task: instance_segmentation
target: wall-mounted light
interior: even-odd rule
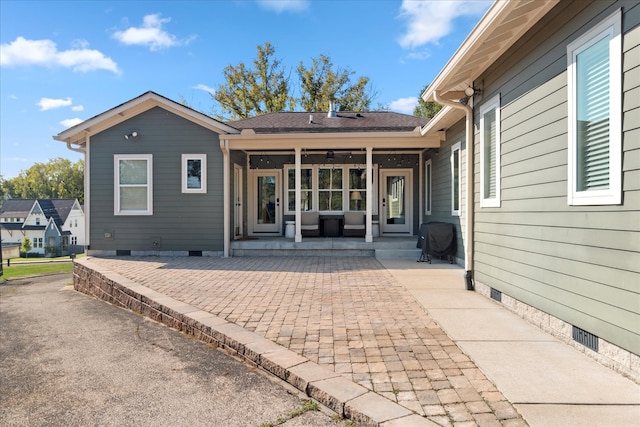
[[[136,131],[132,131],[131,133],[123,135],[125,140],[133,139],[137,138],[138,134],[138,132]]]

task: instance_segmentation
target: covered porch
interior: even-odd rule
[[[415,248],[415,238],[424,214],[423,191],[424,151],[440,146],[439,135],[424,136],[421,131],[425,119],[386,112],[340,113],[320,118],[306,113],[275,113],[235,122],[231,125],[242,129],[240,134],[226,135],[220,143],[224,158],[225,212],[230,215],[225,221],[225,257],[268,249],[301,255],[307,250],[353,251],[371,256],[378,250],[375,246],[393,238],[410,238]],[[345,221],[352,217],[359,218],[363,225],[362,232],[357,238],[346,232]],[[315,217],[318,233],[305,233],[308,216]],[[273,126],[279,120],[287,123]]]

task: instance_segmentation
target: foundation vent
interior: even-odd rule
[[[200,250],[191,250],[188,252],[188,256],[193,257],[202,257],[202,251]]]
[[[502,295],[501,291],[491,288],[490,293],[490,295],[491,299],[501,302],[502,296]]]
[[[596,352],[598,352],[598,337],[595,335],[579,328],[573,325],[572,335],[574,340],[579,343]]]
[[[116,250],[116,256],[130,256],[131,254],[131,250]]]

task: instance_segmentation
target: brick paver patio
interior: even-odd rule
[[[514,408],[476,366],[431,318],[413,297],[374,257],[317,257],[189,258],[146,258],[92,258],[92,261],[156,291],[221,317],[288,348],[312,361],[324,366],[442,426],[493,425],[522,426],[527,424]]]

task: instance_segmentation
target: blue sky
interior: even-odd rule
[[[373,105],[385,105],[394,111],[411,114],[421,91],[439,72],[488,8],[491,2],[478,0],[465,1],[319,0],[167,1],[28,1],[0,0],[0,176],[12,178],[36,163],[60,156],[75,161],[82,157],[51,137],[67,128],[151,90],[176,101],[183,99],[195,109],[211,114],[215,109],[210,93],[223,82],[223,70],[226,65],[250,64],[256,55],[256,46],[270,41],[276,51],[275,56],[291,71],[291,83],[297,85],[296,68],[301,61],[307,65],[321,54],[329,55],[336,68],[347,68],[355,72],[354,77],[368,76],[377,95]]]

